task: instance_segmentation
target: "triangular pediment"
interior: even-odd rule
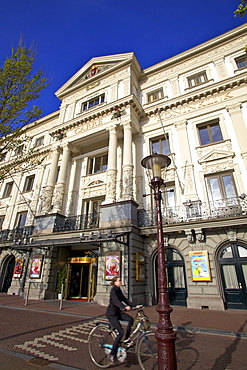
[[[223,160],[231,158],[235,157],[234,156],[234,152],[230,151],[220,150],[211,150],[211,151],[207,153],[197,160],[201,164],[207,162],[215,161],[219,160]]]
[[[64,95],[73,91],[73,89],[77,88],[84,84],[91,83],[89,84],[96,82],[101,75],[102,77],[106,73],[115,69],[115,68],[119,68],[128,61],[132,60],[134,57],[134,53],[130,52],[132,53],[127,53],[111,55],[99,57],[94,57],[87,63],[74,75],[55,93],[58,98]]]

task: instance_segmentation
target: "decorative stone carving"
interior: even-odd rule
[[[164,247],[169,247],[169,236],[168,235],[164,235]]]
[[[65,185],[63,184],[57,184],[56,189],[56,191],[53,202],[54,211],[58,212],[62,210],[63,204],[63,200],[65,189]]]
[[[124,200],[128,200],[132,199],[133,195],[133,169],[131,166],[127,166],[129,167],[124,168],[123,173],[123,198]]]
[[[185,234],[189,243],[194,243],[194,235],[192,230],[185,230]]]
[[[107,177],[106,194],[106,200],[111,200],[113,203],[116,199],[116,171],[112,170],[109,170],[107,173]]]
[[[196,240],[200,242],[203,242],[205,238],[203,230],[200,228],[194,230],[195,232]]]
[[[227,235],[229,240],[232,241],[236,241],[237,239],[237,233],[236,229],[230,228],[226,230]]]
[[[50,211],[52,198],[53,194],[53,187],[47,186],[46,189],[45,187],[41,196],[41,213],[48,213]]]

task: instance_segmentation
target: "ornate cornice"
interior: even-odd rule
[[[56,130],[51,132],[50,135],[54,137],[74,128],[78,126],[93,120],[98,119],[106,115],[111,115],[111,116],[115,113],[116,101],[109,104],[105,105],[98,108],[97,111],[95,109],[90,115],[90,112],[84,112],[80,118],[75,118],[67,122],[62,125]],[[137,99],[134,95],[130,95],[126,97],[117,101],[117,105],[120,110],[130,106],[136,113],[140,118],[143,113],[143,109]]]
[[[169,103],[167,102],[157,104],[158,106],[150,108],[150,111],[146,107],[146,111],[142,117],[142,118],[147,117],[168,111],[200,101],[204,99],[207,99],[211,97],[215,97],[225,92],[228,92],[233,89],[242,85],[247,85],[247,77],[240,78],[236,80],[236,76],[230,80],[228,79],[227,83],[223,84],[215,84],[209,89],[202,91],[202,89],[187,94],[180,97],[180,99],[176,98],[177,99],[172,99]]]

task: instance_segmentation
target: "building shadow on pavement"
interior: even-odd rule
[[[230,365],[232,361],[232,356],[233,354],[236,350],[241,338],[240,336],[237,336],[233,342],[227,347],[225,349],[224,353],[217,358],[211,370],[215,370],[226,369],[228,365]],[[247,324],[247,319],[239,329],[238,332],[243,332],[243,330],[246,324]]]
[[[199,357],[199,353],[194,347],[193,349],[193,344],[195,341],[195,333],[184,331],[179,330],[177,333],[176,347],[176,351],[177,363],[179,369],[189,370],[194,368],[195,370],[195,365],[197,364]],[[185,322],[180,325],[183,327],[190,326],[191,322]]]

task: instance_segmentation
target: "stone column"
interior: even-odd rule
[[[196,189],[194,175],[194,167],[192,163],[191,153],[190,150],[187,129],[187,123],[186,119],[176,123],[175,126],[177,130],[178,134],[179,143],[181,154],[181,161],[182,159],[181,167],[183,171],[184,175],[185,188],[184,191],[185,195],[187,199],[196,200],[198,200],[198,196],[196,192]]]
[[[41,167],[38,172],[37,177],[36,184],[37,184],[33,192],[33,195],[31,205],[30,205],[35,216],[38,212],[38,206],[41,194],[42,183],[46,166],[47,165],[41,165]],[[32,226],[34,222],[33,217],[29,219],[26,221],[27,226]]]
[[[233,126],[235,130],[240,149],[241,154],[245,164],[246,169],[247,167],[247,139],[246,141],[247,133],[247,128],[243,118],[243,115],[241,109],[241,103],[237,103],[226,107],[228,112],[229,113],[233,123]]]
[[[78,197],[79,187],[81,174],[82,158],[75,160],[72,169],[73,170],[70,177],[72,186],[70,193],[67,211],[68,216],[72,216],[76,215],[76,207],[77,201],[76,201]]]
[[[66,144],[63,148],[63,152],[59,176],[56,186],[56,190],[53,202],[54,209],[53,207],[54,212],[58,213],[63,211],[64,201],[65,188],[67,175],[68,165],[69,160],[71,151],[69,147],[69,144]]]
[[[41,213],[44,214],[50,212],[54,188],[57,174],[59,157],[60,153],[60,149],[61,148],[58,147],[54,148],[53,153],[47,184],[43,191],[41,198]]]
[[[126,122],[123,127],[124,129],[124,135],[123,156],[123,174],[122,178],[123,183],[122,188],[123,186],[122,193],[122,199],[125,200],[132,200],[133,198],[133,172],[132,151],[132,129],[131,124],[130,122]]]
[[[109,145],[108,158],[107,177],[106,198],[104,202],[104,204],[112,203],[116,201],[116,191],[117,169],[117,131],[115,126],[110,128],[109,129]]]

